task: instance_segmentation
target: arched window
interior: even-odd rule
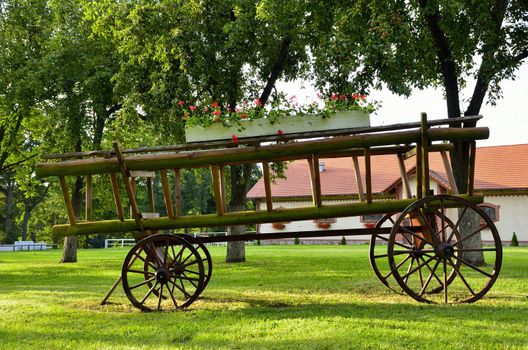
[[[483,204],[479,204],[479,207],[490,217],[493,222],[499,221],[499,212],[500,206],[489,203],[481,203]]]

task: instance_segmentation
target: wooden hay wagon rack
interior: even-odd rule
[[[478,205],[484,198],[473,191],[474,183],[476,140],[488,138],[489,129],[474,126],[480,117],[462,117],[453,126],[453,120],[428,121],[424,113],[421,122],[303,134],[287,134],[268,137],[242,139],[236,144],[230,141],[210,142],[140,149],[121,149],[116,142],[112,151],[51,155],[45,158],[58,160],[39,163],[36,168],[38,176],[59,176],[70,223],[53,226],[55,235],[65,236],[136,231],[138,242],[125,257],[120,278],[111,289],[104,302],[121,280],[126,294],[133,305],[143,310],[187,308],[203,291],[212,275],[212,262],[205,243],[301,237],[371,235],[370,259],[374,272],[383,284],[399,293],[404,292],[420,302],[472,302],[481,298],[491,287],[498,276],[502,260],[501,240],[493,222]],[[239,225],[356,216],[369,214],[385,214],[374,227],[287,233],[276,233],[194,237],[183,234],[170,234],[168,230],[184,228]],[[313,204],[308,207],[289,209],[273,207],[270,179],[270,162],[308,160],[311,178]],[[230,212],[226,209],[224,170],[227,165],[253,163],[262,165],[267,206],[265,210]],[[359,189],[358,200],[347,204],[323,205],[318,167],[320,158],[352,157]],[[205,215],[181,215],[180,170],[198,167],[210,167],[217,213]],[[372,194],[371,157],[389,154],[397,157],[401,171],[404,199],[378,200]],[[110,177],[118,219],[94,221],[92,217],[92,176]],[[151,211],[154,211],[152,184],[154,172],[160,176],[167,216],[155,217],[139,212],[135,190],[137,176],[146,176]],[[453,146],[448,141],[466,141],[470,146],[467,193],[458,194],[448,157]],[[429,155],[433,152],[440,152],[452,194],[431,194],[429,180]],[[75,218],[66,180],[66,176],[86,176],[86,220],[80,221]],[[416,192],[412,195],[405,159],[416,158]],[[121,191],[124,186],[132,219],[126,219]],[[365,162],[364,175],[359,172],[358,157]],[[475,254],[485,258],[478,264],[470,257]],[[309,139],[294,143],[283,143],[278,141],[297,140]],[[480,234],[486,239],[486,245],[480,245]],[[363,191],[362,176],[366,184]],[[479,242],[470,244],[477,237]]]

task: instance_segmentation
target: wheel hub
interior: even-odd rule
[[[455,252],[454,247],[446,243],[441,243],[437,249],[437,255],[442,258],[447,259],[453,257]]]
[[[160,283],[167,283],[168,280],[170,275],[169,271],[168,271],[164,269],[159,269],[161,270],[156,271],[155,276],[156,280]]]

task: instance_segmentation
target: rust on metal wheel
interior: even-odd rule
[[[483,297],[496,281],[500,271],[502,260],[502,247],[499,235],[495,226],[487,214],[475,204],[459,197],[444,195],[437,195],[418,200],[405,209],[396,221],[390,233],[387,252],[392,275],[402,289],[415,300],[422,302],[454,303],[473,302]],[[484,244],[475,244],[474,240],[481,237]],[[478,261],[474,255],[482,257],[484,261]]]
[[[402,291],[392,276],[392,272],[389,265],[387,250],[390,233],[381,233],[375,230],[384,227],[392,227],[394,224],[398,214],[392,213],[384,215],[376,224],[370,241],[369,250],[369,258],[371,266],[377,278],[387,287],[398,294],[402,294]]]
[[[122,273],[122,282],[125,293],[133,305],[144,311],[180,309],[187,307],[195,300],[203,289],[205,278],[204,266],[201,256],[194,246],[181,237],[168,234],[157,234],[146,238],[134,246],[127,255],[123,264]]]
[[[204,271],[205,277],[204,282],[203,289],[205,289],[209,282],[211,278],[213,269],[212,258],[206,246],[202,243],[199,242],[195,244],[195,247],[200,255],[202,259],[204,266]]]

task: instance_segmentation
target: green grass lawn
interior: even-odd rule
[[[368,263],[368,247],[364,245],[350,246],[247,246],[247,264],[224,264],[225,247],[211,247],[214,263],[213,278],[199,300],[184,312],[142,313],[130,305],[120,286],[112,297],[110,305],[100,306],[100,301],[119,273],[126,249],[80,250],[77,264],[59,264],[60,251],[0,253],[0,349],[148,349],[205,348],[212,349],[281,348],[285,349],[424,348],[437,349],[528,348],[528,248],[506,248],[501,276],[489,293],[477,303],[456,305],[429,305],[417,303],[409,297],[398,295],[385,288],[375,277]]]

